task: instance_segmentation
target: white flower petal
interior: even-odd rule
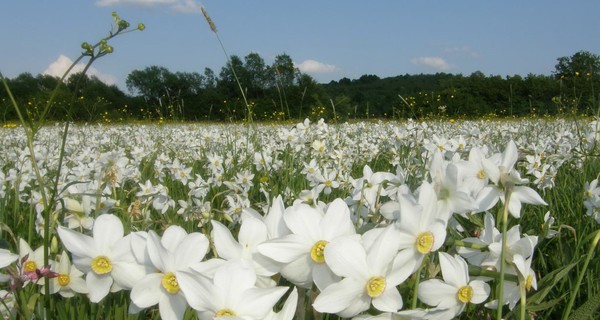
[[[213,280],[215,286],[232,295],[242,294],[245,289],[252,288],[256,282],[256,276],[254,270],[250,267],[237,262],[229,262],[216,271]],[[233,300],[237,300],[234,297],[229,297]]]
[[[320,229],[320,222],[322,218],[322,214],[315,209],[303,203],[301,203],[286,209],[283,218],[288,228],[295,234],[302,235],[315,242],[321,240]]]
[[[355,228],[350,217],[350,211],[347,205],[343,200],[339,198],[330,203],[328,208],[320,223],[320,232],[321,240],[331,240],[339,236],[343,235],[356,234]]]
[[[485,173],[494,184],[498,184],[500,177],[500,171],[498,167],[498,166],[488,159],[481,159],[481,164],[483,168]]]
[[[4,249],[0,249],[0,268],[3,268],[7,266],[16,261],[19,257],[19,255],[13,253],[8,250]]]
[[[164,293],[162,292],[161,283],[164,274],[160,273],[153,273],[146,276],[138,281],[131,291],[130,296],[132,302],[141,308],[147,308],[157,304]]]
[[[506,168],[507,171],[509,171],[513,168],[515,164],[518,159],[518,151],[515,142],[512,140],[510,140],[507,145],[506,149],[504,150],[502,159],[500,165],[502,167]]]
[[[452,256],[444,252],[439,252],[440,265],[444,281],[449,284],[457,288],[467,285],[469,279],[468,274],[468,270],[466,262],[459,256]]]
[[[173,253],[174,255],[174,261],[175,267],[179,270],[187,268],[203,260],[207,252],[209,247],[209,241],[205,235],[197,232],[193,232],[184,237],[182,241]]]
[[[190,306],[197,311],[201,311],[213,309],[215,305],[222,305],[221,297],[214,295],[211,289],[212,288],[212,284],[210,280],[199,275],[193,272],[177,271],[175,275],[181,290]]]
[[[322,291],[331,284],[339,281],[340,277],[334,274],[329,267],[325,264],[319,264],[313,266],[312,271],[312,277],[313,281],[319,290]]]
[[[369,266],[369,271],[375,275],[384,275],[390,264],[395,257],[399,249],[397,245],[400,234],[393,225],[392,225],[385,228],[384,230],[375,241],[373,245],[371,246],[366,258],[367,263]]]
[[[161,243],[167,250],[171,252],[175,252],[178,247],[183,241],[188,234],[182,227],[175,225],[170,225],[164,232],[161,238]]]
[[[128,290],[133,288],[137,282],[147,274],[147,270],[143,266],[138,264],[134,262],[113,261],[113,267],[111,273],[111,275],[115,282],[121,287]]]
[[[167,249],[163,247],[160,237],[152,230],[149,230],[147,237],[147,252],[152,263],[155,268],[163,272],[170,271],[170,267],[173,263],[170,261],[168,261],[170,257],[169,253]]]
[[[102,253],[106,251],[124,236],[124,230],[122,222],[119,218],[112,214],[101,214],[96,220],[93,229],[93,235],[94,241]]]
[[[257,250],[265,256],[282,263],[289,263],[297,259],[301,256],[309,253],[314,243],[311,243],[309,239],[303,236],[295,234],[290,234],[281,238],[273,239],[258,245]]]
[[[111,278],[109,274],[103,275],[97,275],[93,272],[89,272],[86,276],[86,284],[89,290],[89,298],[92,303],[97,303],[103,299],[108,294],[113,283],[113,279]]]
[[[187,303],[184,296],[180,294],[167,294],[162,296],[159,302],[159,312],[162,320],[172,320],[183,319],[187,307]]]
[[[264,319],[273,308],[279,299],[284,295],[287,290],[287,287],[276,287],[272,288],[252,288],[245,290],[241,300],[236,310],[242,315],[247,316],[253,319]]]
[[[75,256],[82,257],[94,257],[97,253],[96,244],[91,237],[64,227],[58,227],[57,231],[60,238],[61,242],[69,252]]]
[[[360,296],[365,295],[364,290],[365,283],[351,278],[345,278],[339,282],[330,285],[322,292],[318,295],[313,304],[313,308],[318,311],[324,313],[337,313],[349,307],[353,304],[358,302]],[[356,313],[363,311],[368,309],[369,305],[367,305]]]
[[[268,214],[264,218],[264,222],[267,227],[270,237],[271,238],[275,238],[283,236],[289,234],[291,231],[287,227],[283,218],[283,214],[285,210],[283,200],[280,194],[273,201],[272,205],[269,210]]]
[[[244,245],[248,244],[254,247],[259,244],[266,241],[268,238],[268,233],[267,228],[263,221],[252,216],[248,215],[244,215],[240,229],[238,233],[238,240],[240,244]]]
[[[229,229],[219,222],[215,220],[211,221],[213,227],[212,234],[212,239],[213,237],[215,247],[219,256],[226,260],[231,260],[240,258],[242,253],[242,247],[233,237]]]
[[[332,271],[339,276],[347,278],[361,279],[365,280],[369,278],[367,260],[367,256],[364,248],[361,243],[354,238],[350,237],[340,237],[325,245],[325,261]]]
[[[378,297],[373,299],[372,302],[373,306],[379,310],[385,312],[395,312],[402,308],[403,304],[402,298],[395,286],[387,286],[382,295]]]
[[[271,311],[269,315],[264,320],[293,320],[297,306],[298,295],[298,291],[296,287],[293,287],[292,291],[287,298],[283,306],[279,312],[275,313]]]
[[[436,306],[444,308],[450,307],[456,305],[456,296],[458,288],[450,285],[438,279],[430,279],[420,283],[418,289],[418,296],[419,300],[431,306]]]
[[[486,283],[480,280],[474,280],[469,283],[469,285],[473,290],[473,295],[470,302],[475,304],[479,304],[485,301],[489,296],[491,290],[489,285]]]

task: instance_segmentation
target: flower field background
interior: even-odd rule
[[[61,159],[63,126],[41,127],[32,145],[35,156],[31,158],[26,133],[21,127],[0,129],[2,142],[0,156],[3,286],[1,307],[4,317],[97,318],[135,319],[237,316],[241,319],[355,318],[463,319],[495,317],[501,286],[504,317],[558,318],[564,315],[597,316],[600,264],[593,254],[598,241],[600,194],[596,179],[600,169],[597,157],[598,122],[585,120],[542,120],[434,122],[361,122],[330,125],[323,121],[270,125],[218,125],[196,124],[138,125],[79,125],[70,127]],[[48,259],[44,261],[43,233],[49,232]],[[502,251],[502,234],[506,234],[505,247]]]
[[[69,71],[61,78],[45,103],[33,109],[22,106],[14,97],[5,78],[0,77],[19,124],[7,123],[0,130],[0,313],[7,319],[450,319],[594,319],[600,317],[600,261],[595,257],[600,236],[600,153],[600,121],[573,115],[560,119],[460,120],[368,122],[340,123],[332,100],[333,123],[322,120],[255,124],[253,103],[248,101],[233,67],[232,71],[244,102],[243,124],[148,123],[96,124],[49,123],[50,116],[61,109],[56,97]],[[114,51],[107,41],[120,34],[145,29],[142,23],[133,28],[113,12],[114,27],[107,36],[95,44],[83,43],[81,58],[89,58],[86,69],[97,59]],[[201,10],[230,61],[208,12]]]

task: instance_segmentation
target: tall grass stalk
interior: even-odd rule
[[[568,319],[578,293],[582,280],[586,273],[590,261],[594,254],[594,252],[600,240],[600,230],[597,230],[594,238],[593,239],[589,249],[588,248],[587,256],[582,269],[580,271],[574,287],[573,291],[570,295],[570,298],[562,318],[564,320]]]
[[[500,258],[500,272],[498,284],[499,286],[497,290],[498,294],[498,304],[497,308],[496,317],[498,320],[502,320],[502,311],[504,303],[503,295],[504,293],[504,286],[506,267],[506,261],[505,263],[507,246],[506,245],[507,240],[508,218],[508,206],[510,202],[510,198],[512,193],[512,186],[505,186],[505,198],[504,207],[502,213],[502,246]]]
[[[225,56],[227,61],[229,62],[230,68],[238,86],[240,92],[242,96],[246,109],[246,121],[251,124],[253,121],[252,109],[249,104],[244,90],[238,77],[229,54],[228,53],[219,35],[217,28],[212,19],[204,7],[202,5],[201,10],[203,15],[209,26],[211,30],[215,35]]]
[[[70,65],[60,78],[41,112],[36,119],[31,117],[25,118],[21,112],[19,105],[13,95],[5,78],[0,73],[0,78],[25,132],[31,165],[38,184],[43,208],[42,215],[44,223],[43,228],[43,263],[45,268],[50,265],[50,241],[52,234],[50,230],[51,222],[51,214],[57,202],[59,192],[58,187],[61,169],[64,158],[69,126],[69,122],[67,121],[61,134],[61,142],[58,159],[58,165],[54,180],[51,184],[50,195],[46,192],[47,179],[42,174],[37,164],[34,143],[38,132],[46,123],[46,117],[54,104],[54,100],[60,88],[75,66],[86,57],[89,57],[74,90],[77,92],[81,80],[89,69],[93,62],[101,57],[113,52],[113,47],[107,44],[109,40],[119,35],[137,30],[144,30],[145,26],[139,23],[135,29],[129,29],[129,23],[113,12],[112,14],[115,24],[109,34],[93,45],[84,42],[81,46],[85,51]],[[54,312],[54,305],[51,300],[50,293],[49,278],[44,275],[44,294],[42,298],[43,305],[39,309],[43,318],[53,317]],[[30,219],[36,220],[33,214]]]

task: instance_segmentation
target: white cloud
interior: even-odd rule
[[[435,69],[444,71],[447,70],[454,68],[454,66],[445,61],[443,58],[439,57],[419,57],[411,60],[412,63],[419,66],[423,66]]]
[[[45,75],[49,75],[57,77],[62,77],[64,73],[73,63],[71,59],[63,55],[60,55],[57,60],[51,63],[48,67],[43,73]],[[109,85],[114,85],[117,81],[116,77],[111,75],[102,73],[94,67],[90,67],[87,71],[87,75],[91,75],[95,76],[100,80]],[[82,72],[85,66],[85,63],[79,63],[74,66],[70,73],[73,74],[78,72]]]
[[[294,65],[302,72],[311,74],[330,73],[334,72],[339,70],[335,65],[327,64],[313,60],[309,59]]]
[[[146,6],[145,7],[155,6],[159,6],[164,5],[170,7],[173,11],[185,13],[200,13],[200,5],[194,0],[97,0],[96,5],[101,7],[117,5]]]

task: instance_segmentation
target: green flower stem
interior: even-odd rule
[[[579,290],[579,288],[589,264],[589,263],[600,240],[600,230],[598,230],[594,238],[588,251],[587,256],[582,269],[579,274],[575,285],[566,308],[563,314],[562,320],[568,319],[570,313],[573,306]]]
[[[525,319],[526,311],[526,288],[524,283],[520,283],[519,285],[520,291],[520,319],[523,320]]]
[[[425,261],[427,257],[424,257],[423,261],[415,274],[415,280],[413,294],[411,304],[411,309],[415,309],[417,308],[418,294],[418,288],[422,271],[425,265]]]
[[[451,242],[448,244],[453,245],[459,247],[464,247],[473,249],[484,250],[488,248],[488,245],[479,244],[475,243],[466,242],[462,240],[455,240]]]
[[[468,267],[468,271],[470,276],[479,276],[491,278],[498,280],[500,279],[500,273],[495,271],[486,270],[476,266],[469,265]],[[516,283],[518,282],[518,278],[517,275],[509,274],[505,274],[504,276],[504,280],[506,281],[510,281]]]
[[[498,296],[498,303],[496,316],[497,320],[502,320],[502,311],[504,303],[503,299],[506,262],[505,263],[506,251],[507,232],[508,218],[508,206],[512,192],[512,186],[505,186],[505,199],[503,211],[502,222],[502,246],[500,258],[500,272],[498,286],[497,290]]]

